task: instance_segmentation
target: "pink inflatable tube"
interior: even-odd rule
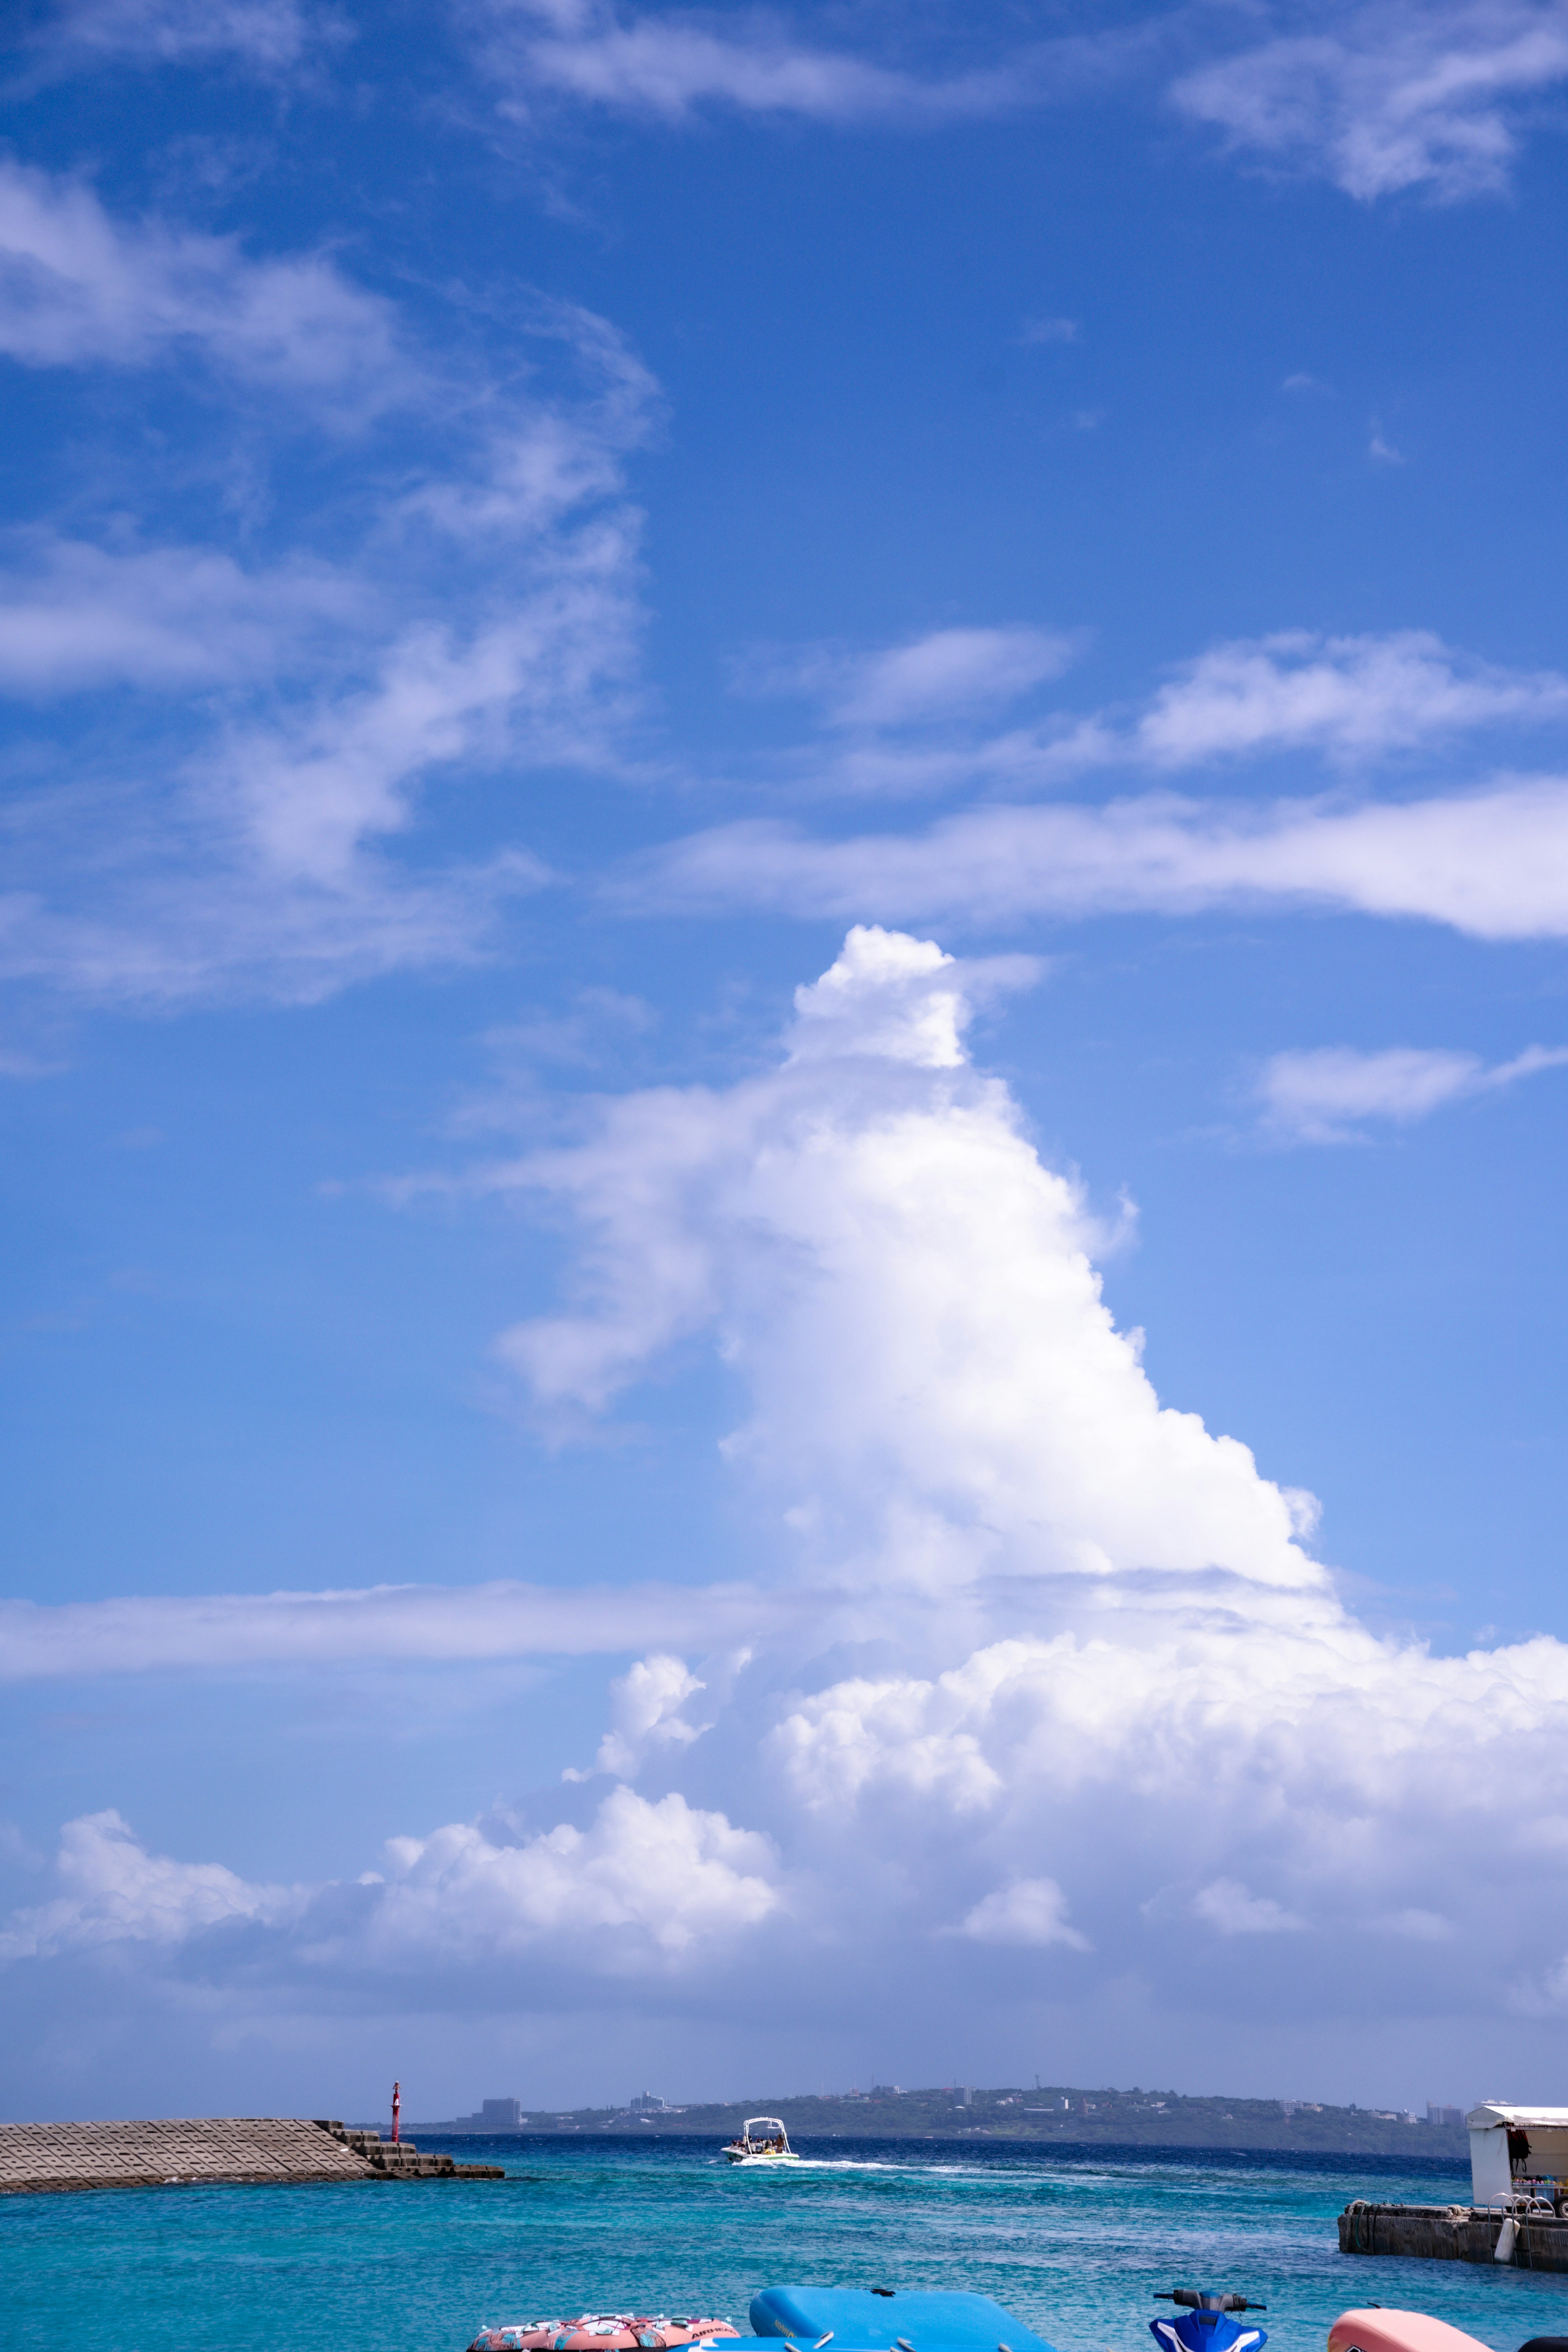
[[[1328,2335],[1328,2352],[1490,2352],[1479,2340],[1441,2320],[1424,2314],[1388,2308],[1347,2310],[1333,2324]]]
[[[671,2318],[661,2315],[584,2315],[575,2320],[534,2321],[486,2327],[475,2337],[468,2352],[673,2352],[673,2347],[710,2344],[738,2337],[739,2330],[730,2322],[718,2318]]]

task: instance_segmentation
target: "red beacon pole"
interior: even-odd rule
[[[398,2082],[395,2081],[392,2103],[392,2141],[395,2146],[399,2144],[400,2085]]]

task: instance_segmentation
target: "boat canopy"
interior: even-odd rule
[[[1515,2181],[1525,2179],[1568,2180],[1568,2107],[1526,2107],[1500,2101],[1487,2101],[1469,2110],[1467,2119],[1470,2138],[1473,2196],[1478,2205],[1499,2203],[1516,2193]]]

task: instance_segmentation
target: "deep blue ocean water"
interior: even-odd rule
[[[1064,2352],[1151,2352],[1154,2293],[1178,2284],[1230,2288],[1267,2301],[1270,2345],[1280,2352],[1323,2352],[1326,2326],[1342,2309],[1370,2301],[1430,2311],[1505,2352],[1538,2334],[1568,2334],[1568,2279],[1505,2269],[1340,2256],[1334,2218],[1348,2198],[1468,2202],[1468,2177],[1438,2166],[1373,2158],[1018,2149],[997,2144],[835,2142],[820,2160],[781,2173],[727,2168],[711,2141],[509,2138],[420,2143],[506,2164],[504,2182],[113,2191],[0,2199],[0,2341],[8,2352],[68,2346],[105,2352],[195,2352],[243,2345],[254,2352],[317,2352],[350,2345],[402,2352],[461,2352],[481,2324],[617,2308],[721,2313],[745,2329],[751,2295],[776,2283],[969,2289],[991,2294]]]

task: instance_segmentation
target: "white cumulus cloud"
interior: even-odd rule
[[[753,1401],[728,1456],[780,1524],[778,1557],[859,1585],[861,1602],[831,1621],[895,1640],[906,1661],[789,1687],[799,1644],[774,1645],[779,1691],[751,1787],[785,1854],[847,1886],[857,1869],[996,1958],[1064,1923],[1109,1964],[1155,1967],[1201,2006],[1202,1950],[1268,1932],[1308,1948],[1320,1935],[1422,1943],[1413,1918],[1464,1916],[1466,1883],[1495,1846],[1526,1753],[1537,1812],[1560,1817],[1555,1743],[1568,1719],[1568,1649],[1544,1639],[1449,1659],[1358,1623],[1301,1542],[1311,1506],[1261,1475],[1246,1447],[1159,1402],[1098,1294],[1091,1225],[1075,1187],[1041,1163],[1006,1093],[964,1058],[964,969],[922,940],[857,930],[825,979],[802,992],[779,1069],[723,1092],[658,1090],[605,1107],[596,1133],[569,1151],[534,1155],[486,1181],[543,1192],[574,1214],[585,1242],[579,1311],[514,1329],[506,1352],[543,1395],[598,1410],[673,1341],[709,1332]],[[1497,1974],[1481,1939],[1427,1937],[1445,1999],[1479,2000]],[[1536,1927],[1510,1934],[1509,1968],[1530,1979],[1532,1933],[1551,1941],[1550,1896],[1521,1864],[1514,1885]],[[1373,1958],[1353,2001],[1409,1997]],[[833,1008],[826,1050],[802,1054],[820,1003]],[[1185,1883],[1179,1956],[1162,1889]],[[1085,1958],[1068,1936],[1052,1937],[1064,1965]]]
[[[797,999],[796,1050],[777,1072],[718,1097],[700,1089],[635,1097],[606,1109],[599,1134],[574,1150],[533,1155],[489,1180],[569,1204],[594,1239],[583,1312],[516,1327],[501,1348],[545,1403],[598,1408],[673,1339],[717,1324],[726,1358],[752,1382],[759,1410],[731,1447],[779,1477],[792,1507],[856,1529],[900,1575],[945,1580],[1016,1562],[1026,1526],[1029,1569],[1100,1574],[1119,1566],[1215,1568],[1271,1584],[1311,1581],[1284,1498],[1258,1476],[1246,1448],[1157,1403],[1131,1339],[1115,1330],[1089,1255],[1096,1232],[1076,1185],[1042,1166],[1005,1090],[971,1072],[958,1040],[968,1012],[963,971],[929,943],[858,927],[831,971]]]
[[[960,1932],[976,1941],[1002,1945],[1044,1946],[1064,1944],[1083,1951],[1089,1948],[1087,1940],[1068,1923],[1066,1901],[1058,1885],[1050,1878],[1020,1878],[988,1894],[964,1916]]]
[[[702,1727],[692,1725],[680,1712],[686,1701],[707,1687],[678,1656],[657,1653],[638,1662],[611,1684],[612,1726],[602,1739],[596,1757],[597,1769],[625,1778],[634,1777],[651,1750],[689,1744],[700,1736]]]
[[[235,1923],[279,1924],[301,1909],[300,1890],[248,1884],[218,1863],[186,1864],[147,1853],[118,1812],[111,1810],[74,1820],[63,1828],[55,1871],[61,1891],[45,1904],[15,1913],[0,1935],[0,1960],[36,1958],[128,1941],[174,1947],[200,1932]]]
[[[1226,1936],[1290,1932],[1300,1928],[1304,1923],[1272,1897],[1259,1897],[1249,1894],[1246,1886],[1232,1879],[1220,1878],[1200,1890],[1194,1897],[1191,1907],[1194,1916]]]
[[[766,1837],[733,1828],[721,1814],[693,1808],[677,1792],[653,1802],[623,1787],[610,1792],[585,1830],[565,1822],[538,1835],[509,1840],[466,1822],[387,1842],[384,1870],[366,1872],[356,1884],[284,1887],[251,1885],[220,1864],[185,1864],[149,1853],[116,1811],[86,1816],[65,1824],[54,1869],[60,1892],[44,1904],[14,1913],[0,1936],[0,1961],[13,1962],[124,1945],[189,1946],[237,1924],[273,1931],[303,1967],[319,1969],[341,1962],[349,1940],[363,1938],[394,1972],[439,1962],[478,1968],[522,1954],[544,1939],[574,1938],[574,1967],[612,1972],[677,1963],[708,1941],[742,1935],[784,1904],[777,1857]]]
[[[757,1588],[708,1632],[746,1654],[715,1668],[697,1630],[714,1596],[692,1596],[686,1637],[649,1639],[613,1688],[605,1764],[628,1778],[589,1811],[594,1790],[555,1786],[547,1801],[394,1841],[380,1872],[300,1893],[141,1854],[121,1824],[70,1829],[58,1894],[9,1923],[13,1960],[103,1944],[221,1970],[238,1928],[296,1988],[352,1964],[376,2000],[529,1960],[529,2000],[575,2000],[587,1976],[669,2009],[693,1980],[773,2032],[815,2031],[822,2014],[915,2034],[938,1995],[1024,2016],[1125,1998],[1217,2063],[1245,2021],[1314,2064],[1434,2016],[1489,2050],[1503,2024],[1554,2014],[1568,1996],[1559,1873],[1568,1817],[1568,1645],[1542,1635],[1454,1655],[1356,1617],[1309,1547],[1312,1508],[1233,1438],[1158,1395],[1102,1298],[1093,1256],[1101,1240],[1078,1184],[1043,1162],[1009,1090],[968,1060],[970,969],[931,941],[861,929],[798,1003],[774,1066],[726,1087],[653,1088],[590,1109],[580,1141],[478,1173],[473,1181],[548,1207],[579,1235],[579,1289],[567,1312],[514,1326],[503,1352],[545,1402],[601,1412],[675,1344],[718,1351],[748,1402],[726,1449]],[[604,1596],[508,1603],[582,1649]],[[331,1612],[278,1597],[280,1631],[332,1648]],[[427,1595],[381,1603],[405,1648],[440,1616]],[[17,1636],[58,1650],[68,1630],[21,1622]]]
[[[742,1935],[782,1907],[777,1858],[766,1837],[732,1827],[722,1814],[692,1808],[679,1792],[650,1802],[625,1786],[610,1792],[586,1832],[565,1823],[517,1844],[500,1844],[478,1828],[453,1824],[426,1838],[395,1840],[388,1848],[394,1870],[374,1902],[374,1928],[421,1951],[434,1949],[480,1957],[522,1951],[545,1937],[598,1936],[600,1966],[632,1967],[641,1958],[679,1959],[710,1938]],[[623,1930],[629,1941],[622,1951],[602,1936],[605,1930]]]

